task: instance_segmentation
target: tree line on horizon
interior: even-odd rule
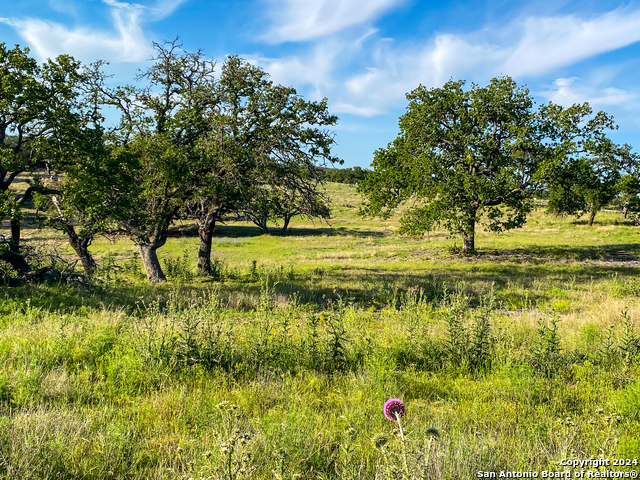
[[[197,273],[211,274],[211,247],[216,222],[234,216],[252,221],[266,234],[271,220],[284,232],[294,216],[329,219],[331,201],[319,187],[326,181],[355,184],[365,200],[360,215],[388,217],[401,203],[414,202],[401,219],[401,232],[418,235],[439,225],[464,238],[463,253],[473,253],[476,224],[484,223],[495,232],[522,226],[533,207],[534,194],[547,193],[550,212],[589,215],[589,225],[598,211],[612,201],[618,201],[625,213],[638,211],[639,159],[628,145],[616,145],[606,136],[616,125],[604,111],[594,115],[587,103],[566,108],[550,103],[535,110],[529,92],[508,77],[494,78],[487,87],[464,88],[464,81],[449,81],[441,88],[420,87],[408,94],[408,110],[400,119],[400,135],[386,148],[375,151],[372,170],[327,168],[343,162],[330,152],[335,143],[331,128],[338,119],[329,113],[326,98],[319,102],[305,100],[292,88],[274,84],[260,67],[230,55],[219,68],[199,51],[190,54],[176,41],[153,45],[155,53],[151,66],[136,77],[144,86],[112,85],[104,61],[84,65],[65,54],[39,65],[27,48],[0,46],[0,218],[10,220],[11,236],[0,240],[0,259],[22,274],[30,270],[21,239],[22,210],[31,200],[46,216],[46,224],[64,233],[88,275],[97,267],[88,247],[97,235],[116,232],[128,236],[137,246],[149,282],[166,280],[156,253],[166,242],[171,223],[179,218],[196,221],[199,239]],[[46,168],[50,175],[32,175],[27,190],[16,194],[12,189],[18,176]],[[107,124],[106,112],[120,116],[117,125]]]

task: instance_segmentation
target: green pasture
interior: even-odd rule
[[[0,479],[476,479],[479,472],[535,472],[577,470],[560,465],[561,459],[640,459],[640,279],[640,230],[613,210],[599,213],[592,228],[578,218],[549,216],[540,205],[523,228],[500,235],[480,230],[476,238],[477,256],[461,257],[456,251],[462,242],[439,230],[419,239],[398,236],[398,216],[383,221],[356,217],[360,200],[352,185],[328,184],[334,215],[328,225],[296,219],[287,235],[260,235],[256,227],[240,221],[219,225],[214,245],[215,277],[194,277],[198,241],[192,224],[177,224],[159,255],[170,281],[160,285],[147,285],[133,243],[121,237],[98,238],[91,248],[101,268],[89,288],[52,284],[0,287]],[[22,234],[28,245],[47,243],[40,255],[60,265],[73,259],[61,235],[37,228],[35,211],[28,211]],[[406,402],[402,441],[398,425],[382,416],[382,404],[393,396]],[[640,469],[632,464],[607,468],[620,473]]]

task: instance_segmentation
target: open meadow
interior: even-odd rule
[[[475,256],[460,256],[460,239],[450,238],[444,230],[419,238],[397,235],[398,215],[386,220],[365,220],[356,215],[361,200],[352,185],[327,184],[332,206],[330,225],[294,219],[287,235],[261,235],[254,225],[240,222],[218,225],[213,244],[213,276],[196,278],[197,231],[188,223],[175,223],[168,243],[157,251],[169,282],[148,285],[134,245],[125,238],[98,238],[91,248],[100,268],[89,288],[51,283],[0,288],[0,480],[48,479],[470,479],[484,472],[561,472],[582,470],[561,464],[562,460],[610,459],[610,467],[588,467],[595,472],[640,470],[640,280],[640,230],[617,212],[601,211],[590,228],[585,219],[551,216],[539,205],[522,228],[500,235],[478,229]],[[22,227],[25,243],[48,239],[47,251],[58,265],[74,253],[58,233],[36,227],[31,210]],[[383,403],[396,396],[407,405],[401,429],[383,415]],[[630,465],[613,466],[613,459],[631,459]]]

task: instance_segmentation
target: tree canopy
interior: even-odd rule
[[[582,215],[589,214],[588,225],[592,225],[596,214],[619,194],[621,185],[620,180],[625,170],[634,169],[637,161],[629,145],[616,145],[607,136],[607,132],[617,128],[612,117],[601,111],[594,115],[590,105],[585,104],[575,104],[566,108],[553,104],[544,105],[540,109],[541,133],[544,137],[546,150],[546,162],[541,166],[539,177],[544,180],[549,192],[549,211],[558,214]]]
[[[401,233],[419,235],[439,225],[444,226],[451,234],[463,236],[463,254],[474,252],[476,224],[483,223],[491,231],[500,232],[522,226],[533,207],[533,195],[545,188],[550,194],[549,209],[557,213],[590,213],[590,225],[596,212],[617,195],[621,170],[635,159],[628,146],[617,146],[605,134],[614,127],[613,119],[602,111],[594,115],[587,103],[566,108],[550,103],[536,110],[531,96],[526,88],[520,87],[509,77],[494,78],[485,88],[474,84],[466,90],[464,81],[449,81],[442,87],[429,89],[421,85],[406,96],[409,101],[406,113],[399,118],[400,134],[388,147],[374,152],[373,170],[358,186],[365,199],[361,211],[363,215],[388,217],[402,202],[412,201],[411,206],[401,218]]]
[[[486,88],[473,85],[465,91],[465,81],[450,81],[440,88],[419,87],[407,95],[409,102],[406,113],[399,119],[400,134],[387,148],[376,150],[372,165],[374,169],[358,186],[365,199],[362,214],[388,216],[402,202],[415,199],[415,205],[401,218],[401,232],[417,235],[443,224],[453,235],[463,235],[463,252],[473,253],[476,224],[482,221],[493,231],[502,231],[522,225],[533,206],[528,190],[532,186],[540,158],[537,137],[537,118],[532,108],[533,102],[527,88],[518,87],[510,77],[494,78]]]
[[[49,210],[53,215],[50,224],[66,232],[73,247],[85,245],[79,256],[86,259],[85,270],[91,269],[91,261],[86,246],[91,242],[88,236],[79,241],[73,218],[83,223],[82,231],[90,236],[111,228],[127,234],[138,247],[148,279],[153,282],[166,280],[156,253],[165,243],[171,223],[179,218],[196,219],[201,241],[198,266],[201,273],[209,273],[212,234],[216,219],[230,212],[238,212],[248,204],[248,197],[258,188],[290,194],[300,201],[283,209],[279,197],[277,213],[288,223],[292,215],[314,215],[315,211],[304,207],[321,195],[317,190],[317,166],[339,162],[331,153],[334,135],[324,127],[335,125],[337,118],[328,112],[326,99],[320,102],[304,101],[293,88],[273,84],[262,69],[234,56],[228,58],[217,73],[215,62],[206,59],[201,52],[189,53],[174,41],[153,45],[156,53],[151,66],[137,78],[145,82],[143,89],[130,86],[107,87],[104,63],[98,62],[86,70],[85,86],[98,111],[103,107],[116,108],[122,116],[119,125],[107,127],[98,112],[89,123],[75,118],[77,128],[65,129],[64,162],[59,163],[65,173],[63,194],[52,200]]]

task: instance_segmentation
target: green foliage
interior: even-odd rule
[[[634,325],[628,312],[628,309],[623,309],[620,314],[623,324],[623,332],[620,340],[619,349],[626,364],[630,364],[637,359],[640,354],[640,339],[635,331]]]
[[[168,258],[164,260],[166,274],[171,278],[187,282],[193,280],[194,274],[191,268],[191,261],[189,253],[187,249],[185,249],[181,257],[173,258]],[[219,272],[217,272],[217,273],[219,277]]]
[[[414,202],[401,218],[401,232],[416,236],[442,226],[452,234],[464,236],[463,253],[474,251],[475,224],[484,223],[489,230],[500,232],[522,226],[533,209],[533,194],[540,191],[549,192],[549,211],[574,214],[590,213],[589,225],[597,212],[619,193],[621,172],[637,170],[638,158],[628,145],[616,146],[604,134],[615,126],[611,117],[600,111],[591,119],[592,109],[586,104],[566,108],[550,103],[535,111],[528,90],[517,86],[510,77],[494,78],[486,88],[473,85],[465,91],[463,81],[450,81],[440,88],[419,87],[407,95],[409,102],[406,113],[400,118],[400,134],[387,148],[376,151],[373,160],[374,171],[361,182],[358,188],[365,198],[360,214],[388,218],[397,207],[409,201]]]
[[[558,324],[559,320],[558,316],[554,314],[550,320],[550,327],[544,319],[539,319],[537,325],[537,335],[533,344],[530,350],[530,362],[536,372],[548,378],[551,378],[558,374],[563,365],[562,350],[560,344],[561,340],[558,331]]]
[[[445,319],[447,323],[447,357],[450,364],[454,369],[473,373],[486,372],[491,370],[494,354],[494,342],[492,337],[491,322],[492,312],[495,308],[493,291],[490,291],[488,296],[483,299],[484,305],[480,308],[472,312],[472,324],[466,324],[465,318],[469,308],[469,300],[461,291],[459,291],[447,298],[447,306],[445,310]]]
[[[487,87],[472,86],[465,91],[463,81],[450,81],[440,88],[419,87],[407,95],[409,102],[407,112],[400,119],[400,135],[387,148],[376,151],[373,163],[374,170],[357,188],[367,198],[362,209],[362,214],[387,216],[401,203],[415,198],[419,203],[404,214],[401,221],[401,232],[417,236],[441,224],[452,234],[473,238],[476,224],[483,219],[492,231],[502,231],[522,226],[533,205],[528,191],[540,162],[536,140],[537,122],[528,90],[518,87],[509,77],[493,79]],[[465,254],[473,250],[473,245],[466,245]]]
[[[616,205],[622,210],[624,219],[628,213],[636,214],[640,209],[640,179],[636,172],[633,173],[627,173],[620,176],[617,187],[619,194],[615,201]],[[637,171],[637,165],[636,168],[632,169]]]
[[[357,184],[365,179],[365,178],[370,172],[370,170],[355,166],[356,167],[340,168],[321,168],[319,169],[322,175],[323,181],[347,184]]]
[[[430,300],[418,289],[396,293],[397,301],[374,313],[348,304],[349,292],[325,305],[311,310],[295,296],[279,307],[278,285],[265,281],[253,311],[236,311],[227,307],[222,285],[211,291],[189,290],[188,284],[175,286],[156,302],[139,303],[135,311],[101,307],[75,307],[62,316],[32,290],[33,299],[11,316],[11,327],[0,340],[0,362],[7,367],[0,377],[0,475],[29,479],[53,477],[122,478],[219,478],[252,479],[276,477],[343,478],[468,478],[480,469],[501,470],[517,463],[538,471],[554,460],[556,446],[613,456],[617,451],[616,438],[631,438],[638,425],[635,364],[575,364],[566,356],[567,375],[553,375],[550,380],[540,367],[530,368],[520,352],[537,333],[525,324],[508,329],[524,328],[527,337],[520,343],[503,332],[493,336],[493,323],[502,323],[504,314],[490,290],[483,290],[481,302],[470,296],[469,284],[442,293],[439,301]],[[382,417],[381,405],[389,396],[399,396],[408,405],[401,438],[396,425]],[[560,324],[554,321],[539,327],[538,337],[548,360],[559,352]],[[457,338],[462,360],[453,368],[442,368]],[[430,355],[436,367],[418,358]],[[422,351],[429,342],[440,350]],[[618,378],[624,378],[624,388],[615,387]],[[65,292],[56,286],[56,299]],[[603,341],[596,338],[587,348]]]
[[[550,140],[551,147],[547,149],[548,159],[538,177],[548,186],[549,194],[548,211],[558,214],[567,214],[580,216],[586,213],[590,214],[589,225],[592,224],[595,214],[616,197],[625,183],[621,178],[624,169],[636,170],[638,162],[638,156],[632,153],[629,145],[618,146],[606,137],[605,132],[617,128],[613,122],[613,118],[603,112],[599,112],[591,118],[592,110],[587,103],[566,108],[551,104],[541,107],[540,114],[544,132]],[[632,187],[631,183],[626,183],[627,187]]]
[[[20,208],[16,201],[14,196],[10,190],[5,190],[0,193],[0,220],[8,219],[15,220],[20,220],[21,216]]]
[[[281,234],[285,233],[291,220],[295,217],[305,218],[310,220],[319,219],[326,221],[332,217],[329,206],[329,199],[318,189],[318,181],[309,181],[305,191],[295,188],[288,190],[272,186],[266,187],[255,187],[250,190],[238,211],[239,216],[249,219],[265,233],[270,233],[268,222],[273,222],[279,229]]]

